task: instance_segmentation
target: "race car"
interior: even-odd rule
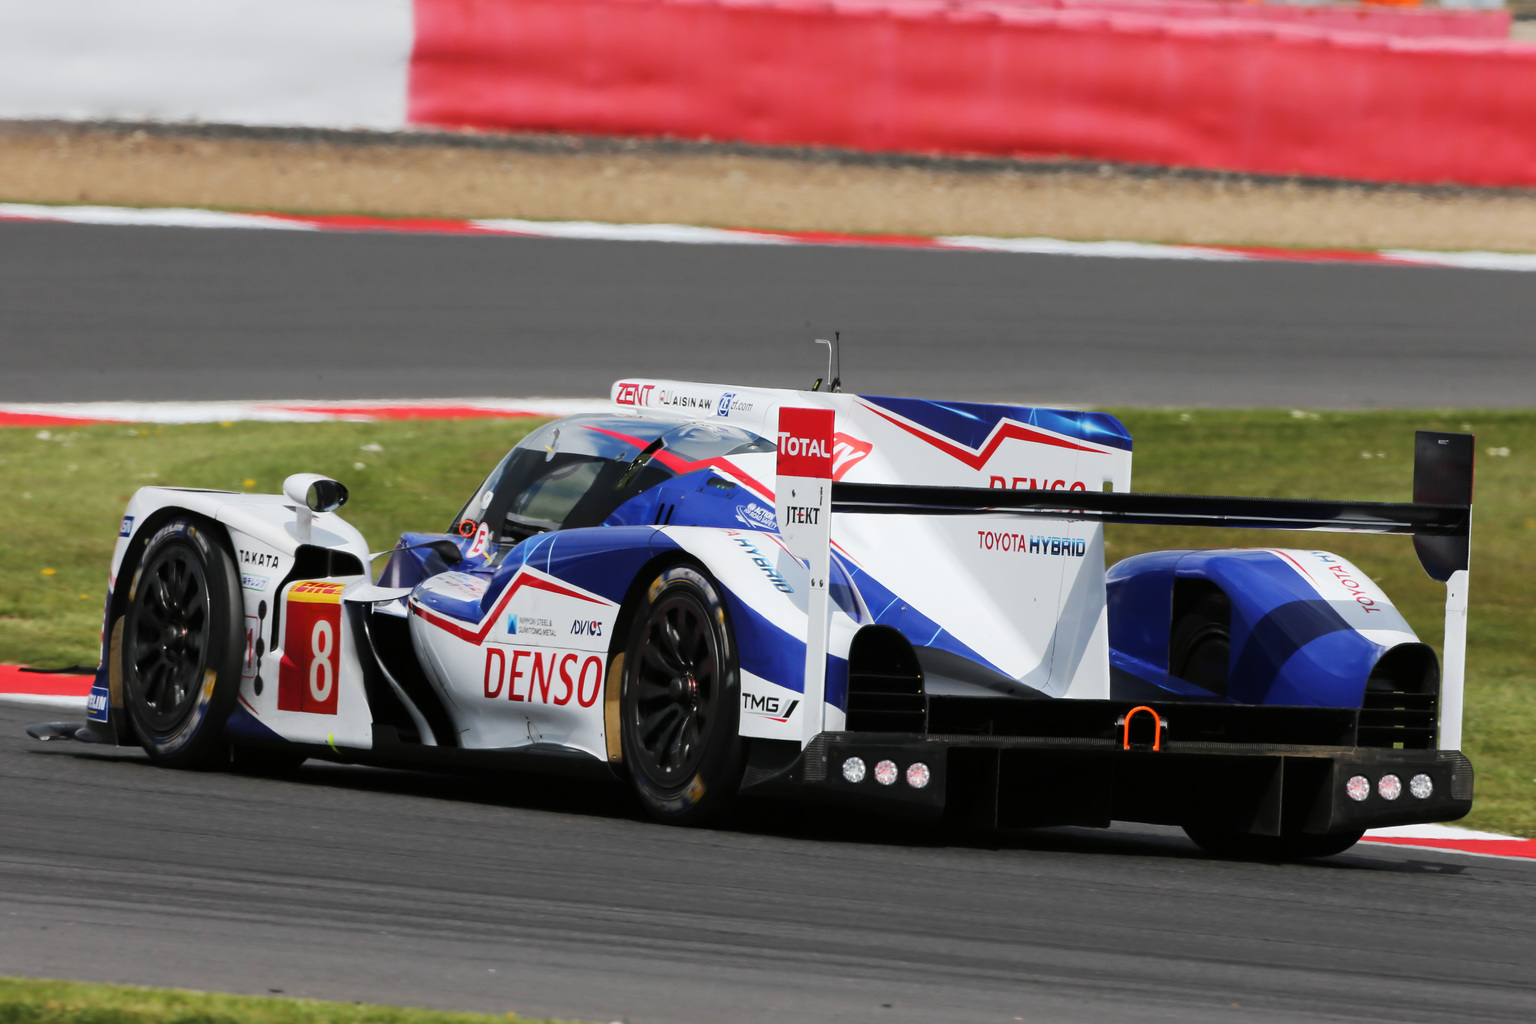
[[[666,822],[704,823],[749,792],[847,801],[985,828],[1147,821],[1180,825],[1208,850],[1229,856],[1317,856],[1348,848],[1367,827],[1461,818],[1471,807],[1472,767],[1458,749],[1471,477],[1471,437],[1420,433],[1414,503],[1380,504],[1148,495],[1131,492],[1131,436],[1107,413],[629,379],[613,385],[611,411],[559,419],[533,430],[494,467],[443,532],[411,532],[377,556],[340,514],[346,487],[313,473],[290,476],[279,496],[148,486],[129,500],[111,566],[101,663],[85,723],[33,726],[36,737],[138,745],[164,766],[292,766],[309,757],[396,767],[573,772],[627,779],[647,811]],[[1152,552],[1104,569],[1103,524],[1111,521],[1413,534],[1427,570],[1450,583],[1445,673],[1377,585],[1344,559],[1321,550],[1269,549]]]

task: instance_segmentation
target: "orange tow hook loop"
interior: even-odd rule
[[[1123,749],[1130,750],[1129,734],[1131,722],[1135,715],[1140,712],[1145,712],[1151,715],[1154,721],[1154,741],[1152,747],[1153,751],[1160,751],[1161,725],[1161,718],[1155,710],[1147,706],[1139,706],[1129,710],[1122,720],[1123,726]]]

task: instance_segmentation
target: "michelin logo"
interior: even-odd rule
[[[109,709],[109,694],[107,688],[102,686],[94,686],[87,697],[86,706],[88,720],[99,722],[108,722]]]

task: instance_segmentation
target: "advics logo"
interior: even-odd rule
[[[570,631],[572,635],[599,637],[603,636],[603,625],[601,621],[595,620],[574,620],[571,626]]]

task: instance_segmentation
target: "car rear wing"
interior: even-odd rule
[[[1419,430],[1416,436],[1412,502],[1403,503],[1332,501],[1115,492],[1030,490],[827,482],[825,506],[831,513],[917,515],[989,515],[1155,525],[1412,535],[1419,560],[1430,577],[1447,585],[1441,695],[1438,728],[1441,749],[1459,749],[1461,743],[1474,448],[1472,435]],[[830,522],[816,538],[823,547],[830,539]],[[787,523],[784,497],[779,498],[781,531]],[[811,480],[796,480],[802,496]],[[790,548],[798,557],[809,558],[791,541]],[[789,512],[803,523],[807,513]]]

